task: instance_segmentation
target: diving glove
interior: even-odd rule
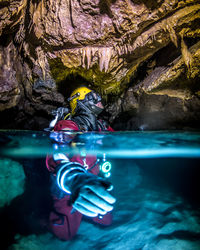
[[[57,174],[57,182],[59,187],[64,191],[70,195],[70,202],[74,209],[87,216],[91,217],[95,217],[99,215],[105,215],[106,213],[111,211],[116,200],[109,192],[113,187],[110,182],[100,177],[94,175],[87,172],[81,164],[73,162],[70,162],[63,165],[59,170]]]
[[[113,204],[114,204],[116,200],[109,192],[110,191],[111,191],[113,187],[110,182],[100,177],[87,173],[88,174],[80,174],[76,176],[73,182],[71,187],[72,193],[70,199],[73,206],[73,207],[81,213],[87,216],[91,217],[95,217],[99,215],[104,215],[112,210],[113,210]]]

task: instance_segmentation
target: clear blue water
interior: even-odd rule
[[[120,249],[188,249],[200,249],[200,132],[176,132],[172,131],[142,132],[87,133],[63,134],[50,134],[46,132],[24,131],[0,131],[0,149],[1,171],[0,180],[1,190],[7,190],[8,194],[17,187],[14,183],[19,176],[14,170],[20,165],[24,171],[25,179],[24,191],[14,198],[10,200],[0,208],[2,244],[7,249]],[[113,214],[113,224],[108,227],[100,227],[87,221],[82,221],[79,231],[73,240],[68,242],[61,241],[50,234],[46,229],[41,226],[41,221],[48,216],[48,211],[51,201],[48,187],[49,183],[48,172],[45,166],[45,154],[53,152],[65,152],[73,154],[82,153],[93,154],[101,158],[105,153],[107,159],[112,163],[112,167],[110,180],[114,186],[113,194],[117,199]],[[58,140],[63,142],[59,147],[56,141]],[[9,168],[9,174],[1,170]]]
[[[53,147],[57,140],[64,141],[63,145],[59,147],[59,151],[70,153],[78,153],[83,150],[87,150],[87,153],[91,153],[96,155],[100,155],[106,152],[107,156],[110,158],[147,158],[174,157],[183,158],[187,157],[192,158],[200,158],[200,133],[190,132],[134,132],[94,133],[96,132],[88,133],[55,133],[50,134],[46,132],[22,131],[11,131],[9,132],[1,132],[8,136],[12,141],[6,147],[2,147],[1,154],[17,157],[39,157],[44,156],[48,153],[51,153],[55,151],[55,147]],[[71,142],[68,136],[72,136],[77,147],[69,147],[68,142]]]

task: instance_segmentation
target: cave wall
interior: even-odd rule
[[[76,87],[84,84],[100,92],[106,102],[106,111],[103,115],[111,122],[115,129],[183,129],[200,128],[200,71],[200,2],[192,0],[177,1],[161,0],[154,1],[132,0],[61,0],[57,1],[37,0],[2,0],[0,4],[0,101],[1,124],[0,128],[41,129],[47,126],[52,117],[50,112],[57,107],[67,104],[66,100],[71,91]]]

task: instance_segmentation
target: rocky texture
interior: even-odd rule
[[[20,88],[16,78],[16,69],[14,64],[18,59],[17,60],[16,50],[12,43],[9,46],[5,48],[1,47],[0,54],[1,63],[0,68],[1,75],[0,76],[0,100],[1,98],[0,106],[0,110],[6,109],[5,108],[5,107],[9,108],[17,105],[20,95]]]
[[[94,153],[93,142],[98,147],[99,156],[101,147],[109,152],[113,147],[118,157],[109,159],[112,163],[111,180],[114,187],[113,194],[117,199],[113,213],[113,224],[108,227],[101,227],[84,220],[74,240],[66,242],[61,241],[50,234],[45,226],[52,207],[52,197],[50,197],[50,186],[49,173],[45,167],[45,157],[48,147],[45,141],[50,139],[45,132],[32,133],[28,130],[26,133],[18,131],[6,133],[3,140],[1,135],[1,144],[8,154],[8,150],[13,152],[18,150],[25,153],[20,158],[19,153],[17,159],[23,166],[26,177],[26,187],[24,193],[17,197],[12,195],[20,185],[20,179],[23,183],[24,177],[22,167],[17,162],[7,158],[0,161],[0,185],[3,192],[0,197],[6,196],[6,206],[0,209],[1,233],[1,249],[39,250],[44,249],[115,249],[173,249],[180,250],[185,249],[198,250],[200,246],[200,213],[199,209],[200,201],[200,167],[200,158],[184,158],[182,153],[179,158],[175,158],[174,148],[187,150],[197,152],[200,142],[198,134],[188,133],[129,132],[116,134],[100,135],[90,134],[82,134],[75,142],[83,142],[77,149],[85,142],[87,147],[92,148]],[[171,158],[162,158],[162,149],[166,152],[171,152]],[[40,151],[39,158],[34,158],[34,151],[38,147]],[[138,149],[143,150],[142,158],[137,158]],[[130,159],[130,149],[132,149],[132,155],[136,159]],[[149,155],[150,146],[153,154]],[[10,137],[10,143],[6,144]],[[146,158],[147,153],[150,159]]]
[[[116,105],[118,107],[117,112],[114,113],[113,118],[118,117],[114,122],[120,117],[121,122],[115,125],[116,129],[120,128],[129,129],[139,129],[143,130],[150,129],[180,129],[184,128],[187,129],[192,127],[198,129],[200,125],[200,116],[199,107],[200,103],[199,94],[199,51],[200,42],[198,42],[189,49],[187,53],[189,53],[188,64],[189,62],[188,71],[185,67],[185,60],[183,56],[178,57],[167,65],[162,65],[159,59],[163,59],[159,54],[159,58],[153,59],[149,62],[154,65],[154,69],[151,69],[147,76],[141,81],[133,87],[129,87],[128,91],[119,99],[118,98],[117,103],[112,104],[109,108],[111,110],[113,109],[112,105]]]
[[[193,198],[193,202],[199,200],[199,189],[192,185],[195,183],[199,186],[198,181],[199,176],[198,165],[192,167],[192,161],[163,160],[146,160],[142,167],[131,160],[127,161],[118,159],[114,164],[113,172],[112,172],[115,196],[117,197],[117,202],[113,214],[113,224],[108,227],[102,227],[83,221],[76,237],[72,240],[68,242],[64,242],[57,239],[48,233],[38,235],[34,234],[25,236],[21,235],[16,236],[16,241],[10,249],[31,250],[43,249],[47,250],[54,249],[103,249],[107,250],[112,249],[131,249],[135,250],[140,249],[146,250],[147,249],[165,250],[170,249],[180,250],[185,249],[198,250],[200,246],[199,236],[200,236],[199,214],[198,205],[195,209],[192,204],[186,199],[185,192],[189,190],[194,194]],[[181,193],[177,193],[177,190],[183,180],[187,186],[185,190],[181,189]],[[173,190],[174,185],[177,185],[175,190]],[[123,163],[123,171],[120,170]],[[162,164],[167,168],[161,168]],[[191,168],[195,171],[191,174]],[[179,177],[177,181],[177,173],[179,173]],[[144,162],[143,158],[140,162]]]
[[[0,179],[0,187],[1,185],[0,194],[0,206],[1,208],[6,205],[9,205],[12,200],[16,197],[20,195],[24,192],[25,176],[23,169],[23,168],[19,163],[9,159],[5,158],[1,158],[0,161],[0,170],[1,174]]]
[[[136,0],[96,0],[92,1],[84,0],[53,1],[41,0],[34,1],[20,0],[0,1],[0,38],[1,44],[0,53],[1,57],[0,76],[0,109],[5,120],[1,127],[9,126],[13,113],[17,128],[41,128],[46,125],[53,108],[63,105],[65,97],[77,86],[84,83],[99,91],[106,98],[111,117],[110,121],[117,121],[119,128],[123,128],[124,116],[130,123],[129,129],[138,129],[147,122],[148,129],[178,127],[177,124],[181,123],[180,127],[186,126],[192,127],[200,117],[193,108],[199,109],[199,81],[200,55],[199,48],[200,24],[200,3],[196,0],[173,1],[165,0],[150,1]],[[162,121],[157,127],[149,121],[143,122],[141,116],[153,117],[155,108]],[[174,118],[179,112],[181,101],[181,111],[186,118],[181,120]],[[161,103],[166,103],[166,98],[171,103],[160,110]],[[151,98],[151,107],[144,106]],[[171,112],[171,117],[165,109]]]

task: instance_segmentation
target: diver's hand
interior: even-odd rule
[[[79,185],[77,187],[73,184],[72,190],[71,199],[74,210],[75,209],[81,213],[87,216],[91,217],[95,217],[99,215],[105,215],[106,213],[111,211],[116,200],[109,192],[113,187],[110,182],[102,178],[89,174],[81,174],[76,181]],[[79,184],[82,182],[82,185]]]

